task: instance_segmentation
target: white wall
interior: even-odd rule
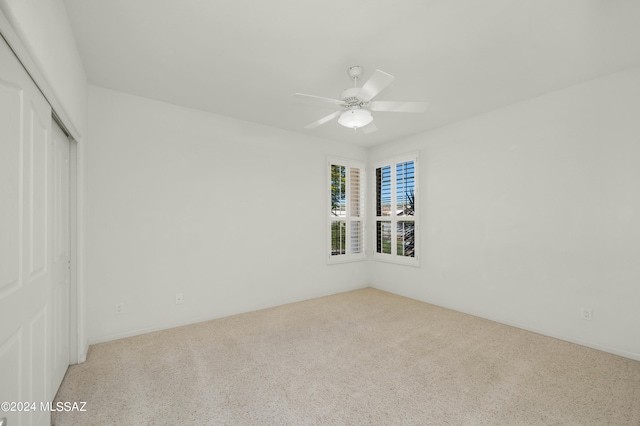
[[[332,142],[90,86],[89,126],[92,138],[87,157],[88,183],[87,232],[88,334],[91,342],[287,303],[366,286],[366,262],[327,266],[325,257],[326,161],[328,155],[366,160],[366,151],[362,148]],[[120,302],[125,303],[125,314],[116,315],[113,306]],[[185,303],[175,306],[175,293],[183,293]]]
[[[68,126],[73,125],[82,136],[86,136],[87,116],[87,80],[69,22],[65,7],[61,0],[0,0],[0,9],[5,15],[27,49],[38,69],[54,93],[64,111],[56,111],[62,116],[68,116],[72,123],[64,123]]]
[[[372,285],[381,289],[631,357],[640,359],[640,155],[640,67],[543,96],[372,150],[370,161],[415,150],[420,152],[421,267],[415,268],[371,261],[369,275]],[[593,321],[579,319],[582,306],[593,309]]]

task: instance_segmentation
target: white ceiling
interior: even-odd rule
[[[288,0],[64,0],[90,84],[310,135],[368,146],[387,142],[640,64],[640,1],[634,0]],[[345,71],[354,64],[365,67],[364,80],[377,68],[397,77],[375,100],[428,101],[431,107],[425,114],[373,113],[378,131],[366,136],[340,126],[335,120],[311,131],[302,127],[336,110],[333,105],[301,101],[291,97],[296,91],[336,99],[352,82]]]

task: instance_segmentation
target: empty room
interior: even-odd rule
[[[308,1],[0,0],[0,425],[327,425],[640,425],[640,12],[640,2],[633,0],[504,0]]]

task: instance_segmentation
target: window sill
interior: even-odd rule
[[[386,255],[375,253],[373,257],[373,260],[382,262],[389,263],[406,266],[416,267],[420,267],[420,263],[418,259],[398,256]]]
[[[348,263],[365,261],[367,259],[365,255],[363,254],[364,255],[348,256],[332,256],[328,258],[327,259],[327,265]]]

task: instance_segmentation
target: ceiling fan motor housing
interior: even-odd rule
[[[344,90],[339,98],[346,103],[345,107],[349,107],[360,106],[364,103],[364,99],[360,98],[358,94],[360,90],[359,88],[350,88]]]

